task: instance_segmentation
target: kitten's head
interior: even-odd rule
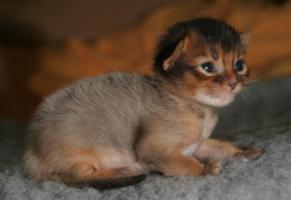
[[[232,101],[237,93],[241,90],[245,79],[249,75],[249,70],[246,65],[244,59],[244,55],[248,41],[249,33],[240,33],[224,22],[211,18],[205,17],[179,23],[169,28],[166,34],[162,37],[157,49],[157,53],[154,60],[154,71],[165,80],[168,85],[181,94],[186,95],[194,100],[207,105],[220,107],[226,105]]]

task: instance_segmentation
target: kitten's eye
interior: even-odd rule
[[[207,63],[204,63],[198,66],[202,69],[202,70],[208,74],[212,74],[210,75],[215,74],[216,74],[216,69],[214,65],[212,64],[214,63],[209,62],[205,62]]]
[[[246,69],[247,71],[246,66],[246,65],[244,61],[240,59],[241,60],[236,61],[236,62],[234,66],[235,71],[239,74],[243,74],[246,73]]]

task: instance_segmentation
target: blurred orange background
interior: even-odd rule
[[[144,0],[138,1],[130,0],[116,1],[110,0],[104,1],[85,0],[11,0],[0,3],[0,117],[19,119],[28,119],[42,98],[55,90],[83,77],[115,71],[133,71],[143,73],[150,73],[156,41],[164,31],[166,27],[178,21],[187,19],[197,16],[213,16],[227,21],[242,31],[250,31],[253,36],[247,54],[247,62],[251,69],[253,79],[273,79],[291,74],[291,1],[274,0],[264,1],[239,0],[235,1],[227,0]]]

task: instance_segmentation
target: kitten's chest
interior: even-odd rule
[[[208,138],[211,134],[216,125],[218,120],[218,116],[215,110],[211,108],[207,107],[201,107],[195,106],[197,107],[192,108],[192,122],[194,131],[200,139],[204,139]],[[196,131],[199,130],[198,132]]]
[[[208,138],[211,134],[217,123],[218,119],[218,117],[215,111],[210,109],[205,109],[204,112],[204,118],[202,122],[202,127],[201,138],[202,140]]]
[[[191,130],[194,132],[189,133],[188,137],[186,139],[188,140],[188,144],[185,147],[182,154],[190,156],[191,155],[198,149],[202,142],[210,136],[212,132],[216,125],[218,118],[216,112],[210,109],[205,109],[204,111],[203,109],[203,114],[204,115],[200,115],[200,117],[204,116],[202,120],[199,120],[201,124],[198,126],[196,126],[201,128]],[[199,130],[199,132],[196,131]]]

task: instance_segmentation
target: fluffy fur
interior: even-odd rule
[[[155,171],[160,172],[168,176],[198,176],[208,174],[217,175],[221,169],[219,160],[240,157],[255,159],[261,154],[261,150],[256,148],[241,149],[226,141],[208,139],[212,132],[218,119],[214,107],[223,106],[231,102],[242,86],[248,71],[246,66],[242,60],[246,45],[245,35],[240,34],[231,27],[223,22],[208,18],[200,18],[180,23],[170,28],[159,44],[154,66],[156,74],[152,77],[125,73],[116,73],[88,78],[82,80],[47,97],[37,110],[31,125],[27,149],[24,159],[24,164],[27,174],[36,180],[56,180],[71,184],[93,183],[97,182],[99,186],[103,181],[127,177],[140,177],[139,175]]]

